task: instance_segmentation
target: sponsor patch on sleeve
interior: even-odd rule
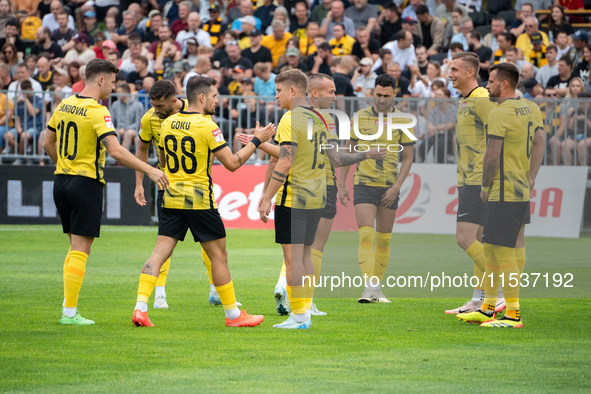
[[[114,128],[114,126],[112,120],[110,116],[104,116],[104,118],[107,128],[111,128],[110,129]]]
[[[330,131],[331,135],[336,136],[337,134],[336,124],[334,123],[330,123],[329,126]]]
[[[222,133],[218,127],[217,129],[213,130],[212,133],[215,139],[215,141],[219,143],[224,142],[224,138]]]

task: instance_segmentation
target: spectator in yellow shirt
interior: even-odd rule
[[[344,25],[341,23],[336,23],[333,27],[333,33],[334,37],[328,42],[331,47],[331,51],[333,55],[338,56],[349,55],[352,51],[353,46],[355,43],[355,39],[352,37],[346,34]]]
[[[271,51],[273,62],[273,66],[275,67],[280,56],[284,54],[286,50],[286,45],[289,40],[292,36],[292,34],[288,32],[285,32],[285,25],[282,21],[278,20],[274,20],[271,25],[273,31],[273,35],[268,35],[264,37],[261,42],[261,45],[267,48]]]
[[[517,38],[515,46],[516,48],[521,49],[525,57],[525,61],[529,62],[530,60],[529,56],[533,49],[533,45],[531,42],[531,37],[534,33],[538,32],[538,26],[539,22],[535,17],[529,17],[525,19],[524,24],[525,25],[524,32]],[[549,42],[547,35],[543,32],[539,32],[541,34],[543,41],[543,45],[548,46]]]

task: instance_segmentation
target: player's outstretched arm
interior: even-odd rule
[[[279,157],[279,151],[280,151],[279,147],[268,142],[262,143],[262,144],[257,148],[268,154],[272,157],[277,158]],[[237,133],[236,135],[238,139],[241,144],[246,145],[254,138],[254,135],[251,135],[243,133]]]
[[[408,145],[403,148],[402,154],[402,161],[397,179],[395,183],[386,191],[382,197],[381,202],[382,206],[390,206],[395,200],[397,198],[401,188],[410,171],[413,162],[414,154],[414,145]]]
[[[275,126],[272,122],[265,127],[261,129],[258,121],[255,128],[254,138],[243,148],[234,155],[228,146],[213,153],[219,161],[223,164],[225,168],[232,172],[236,171],[239,168],[245,163],[261,144],[272,138],[275,133]]]
[[[136,185],[134,195],[136,202],[141,206],[145,206],[146,202],[144,194],[144,190],[143,183],[144,173],[136,170]],[[145,142],[140,139],[139,141],[139,145],[136,152],[136,157],[143,162],[147,163],[148,159],[149,149],[150,144]]]
[[[169,185],[169,181],[166,175],[161,171],[138,159],[126,149],[120,145],[116,136],[112,135],[108,135],[101,140],[101,142],[105,147],[108,153],[119,163],[135,170],[140,171],[149,176],[151,180],[158,184],[161,189],[165,189]]]
[[[297,149],[296,145],[291,145],[285,144],[280,147],[280,153],[277,162],[272,171],[270,180],[259,202],[258,209],[261,220],[267,224],[272,204],[272,200],[286,180],[289,174]],[[267,173],[270,173],[270,167],[268,167]]]
[[[482,184],[481,197],[483,203],[486,203],[488,199],[489,191],[495,173],[499,165],[503,139],[493,138],[489,136],[487,139],[487,143],[485,156],[483,162]]]
[[[57,154],[57,146],[56,144],[57,140],[56,133],[46,128],[46,130],[43,143],[43,147],[45,151],[54,163],[57,164],[58,159]]]
[[[530,191],[532,190],[535,184],[535,180],[538,173],[543,160],[546,143],[545,140],[545,132],[543,128],[538,128],[534,134],[532,150],[530,165]]]
[[[339,152],[335,149],[327,149],[326,152],[329,157],[331,164],[335,167],[341,167],[348,166],[352,165],[367,159],[372,159],[377,160],[384,159],[388,150],[384,148],[374,148],[365,152],[361,152],[349,153],[341,151]]]

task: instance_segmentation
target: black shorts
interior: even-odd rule
[[[161,207],[159,211],[159,224],[158,235],[165,236],[183,241],[188,229],[190,229],[195,242],[205,242],[225,238],[226,236],[225,228],[220,215],[217,209],[190,210],[186,209],[170,209]]]
[[[159,218],[161,215],[161,210],[163,203],[164,194],[164,190],[162,190],[158,189],[157,194],[157,214]]]
[[[465,185],[457,188],[458,194],[457,222],[465,222],[483,225],[484,221],[484,217],[485,205],[482,201],[480,196],[481,190],[481,185]]]
[[[326,205],[322,212],[321,218],[332,219],[336,216],[337,210],[337,200],[338,190],[337,186],[327,186],[327,196]]]
[[[55,177],[53,192],[54,201],[62,223],[63,232],[81,236],[98,238],[100,235],[100,229],[102,217],[104,187],[102,183],[94,179],[83,176],[73,176],[60,174]]]
[[[384,194],[390,187],[379,187],[363,185],[354,185],[353,192],[354,190],[354,205],[363,204],[371,204],[377,207],[381,207],[381,200]],[[399,199],[399,194],[391,205],[386,208],[394,210],[398,209]]]
[[[484,225],[482,239],[483,243],[485,243],[513,248],[515,247],[518,235],[524,222],[526,212],[529,208],[529,202],[489,202],[486,204]]]
[[[310,247],[314,242],[319,222],[323,213],[323,209],[302,209],[279,206],[275,205],[275,242],[279,244],[303,244]]]

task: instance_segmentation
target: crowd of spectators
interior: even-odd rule
[[[397,78],[399,98],[416,97],[413,102],[398,105],[420,117],[417,133],[421,140],[417,154],[418,160],[426,160],[431,147],[435,147],[433,160],[441,162],[453,161],[456,105],[453,100],[432,100],[459,96],[447,76],[452,54],[472,50],[480,59],[479,84],[486,86],[489,66],[502,62],[513,62],[521,71],[520,93],[527,97],[548,99],[541,106],[545,117],[549,144],[548,163],[587,165],[591,147],[590,118],[586,107],[572,98],[586,98],[590,92],[591,48],[589,44],[588,19],[580,15],[568,15],[567,10],[586,8],[583,0],[490,0],[484,3],[480,0],[65,0],[0,0],[0,87],[9,92],[0,96],[0,153],[7,147],[13,152],[41,153],[39,142],[52,109],[64,97],[81,91],[84,86],[84,64],[95,58],[106,59],[120,68],[114,100],[107,103],[121,139],[126,146],[134,148],[139,120],[150,104],[145,94],[158,79],[174,80],[179,95],[184,95],[188,79],[197,75],[206,75],[217,79],[220,94],[225,96],[217,110],[216,119],[230,140],[235,132],[251,132],[256,121],[272,121],[281,114],[275,106],[275,76],[282,71],[297,68],[308,74],[322,72],[335,78],[338,97],[371,97],[377,75],[387,73]],[[549,13],[536,15],[536,11],[548,9]]]

